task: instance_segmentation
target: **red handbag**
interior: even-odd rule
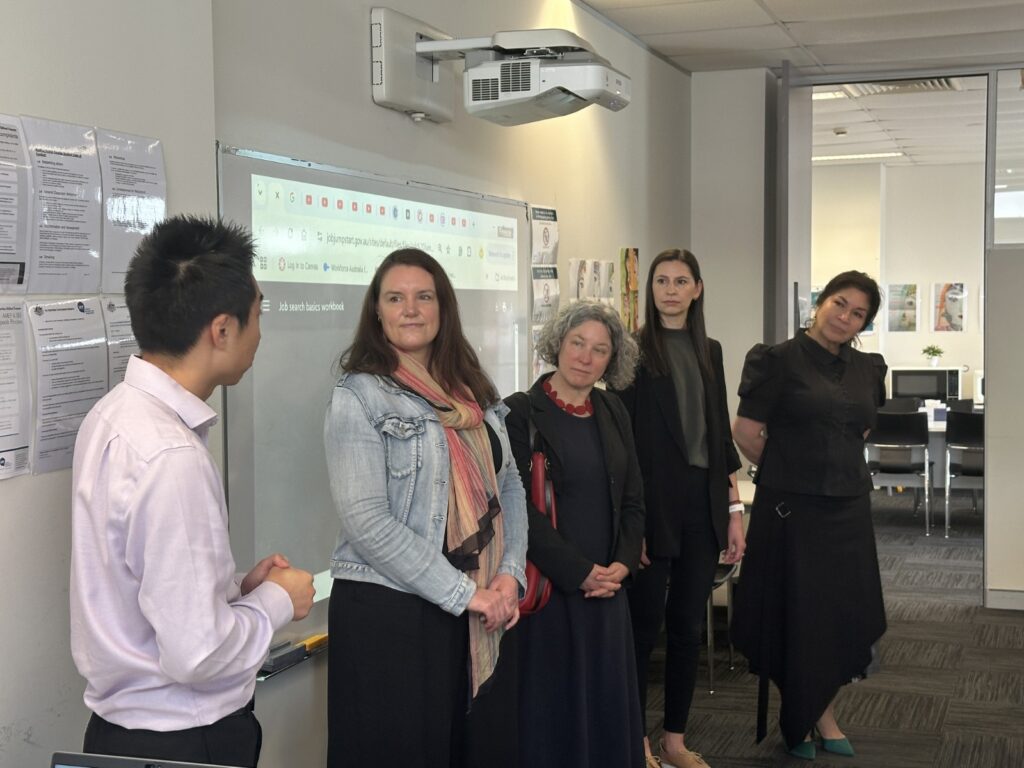
[[[544,452],[540,449],[539,440],[534,427],[531,421],[530,429],[534,450],[531,457],[531,499],[535,507],[543,514],[549,518],[553,528],[557,528],[557,516],[555,498],[552,482],[547,476],[548,463]],[[519,602],[520,615],[529,615],[540,611],[549,601],[552,589],[552,582],[528,559],[525,571],[527,583],[525,595]]]

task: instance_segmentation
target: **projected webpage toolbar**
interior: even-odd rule
[[[377,266],[389,252],[405,247],[420,248],[442,263],[456,289],[517,291],[517,219],[447,206],[431,205],[398,198],[253,174],[252,179],[252,227],[257,247],[256,279],[262,282],[368,285]]]

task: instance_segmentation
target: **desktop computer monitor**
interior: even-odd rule
[[[977,370],[974,372],[973,391],[973,399],[976,405],[980,405],[984,404],[985,394],[985,383],[984,370]]]

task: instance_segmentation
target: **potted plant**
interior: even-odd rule
[[[929,358],[930,365],[933,367],[937,367],[939,360],[944,353],[943,349],[933,344],[925,346],[922,350],[922,354]]]

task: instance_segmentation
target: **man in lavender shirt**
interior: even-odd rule
[[[126,272],[125,295],[141,355],[130,360],[124,380],[94,406],[80,426],[74,454],[70,598],[72,655],[87,684],[83,700],[93,713],[85,733],[85,752],[240,766],[257,765],[262,731],[251,709],[256,677],[275,630],[308,614],[313,598],[312,577],[278,553],[262,559],[247,575],[237,574],[229,543],[227,511],[220,474],[207,447],[208,430],[218,418],[206,402],[217,386],[235,384],[252,364],[260,339],[261,294],[252,273],[253,242],[243,229],[200,217],[174,217],[156,226],[140,245]]]

